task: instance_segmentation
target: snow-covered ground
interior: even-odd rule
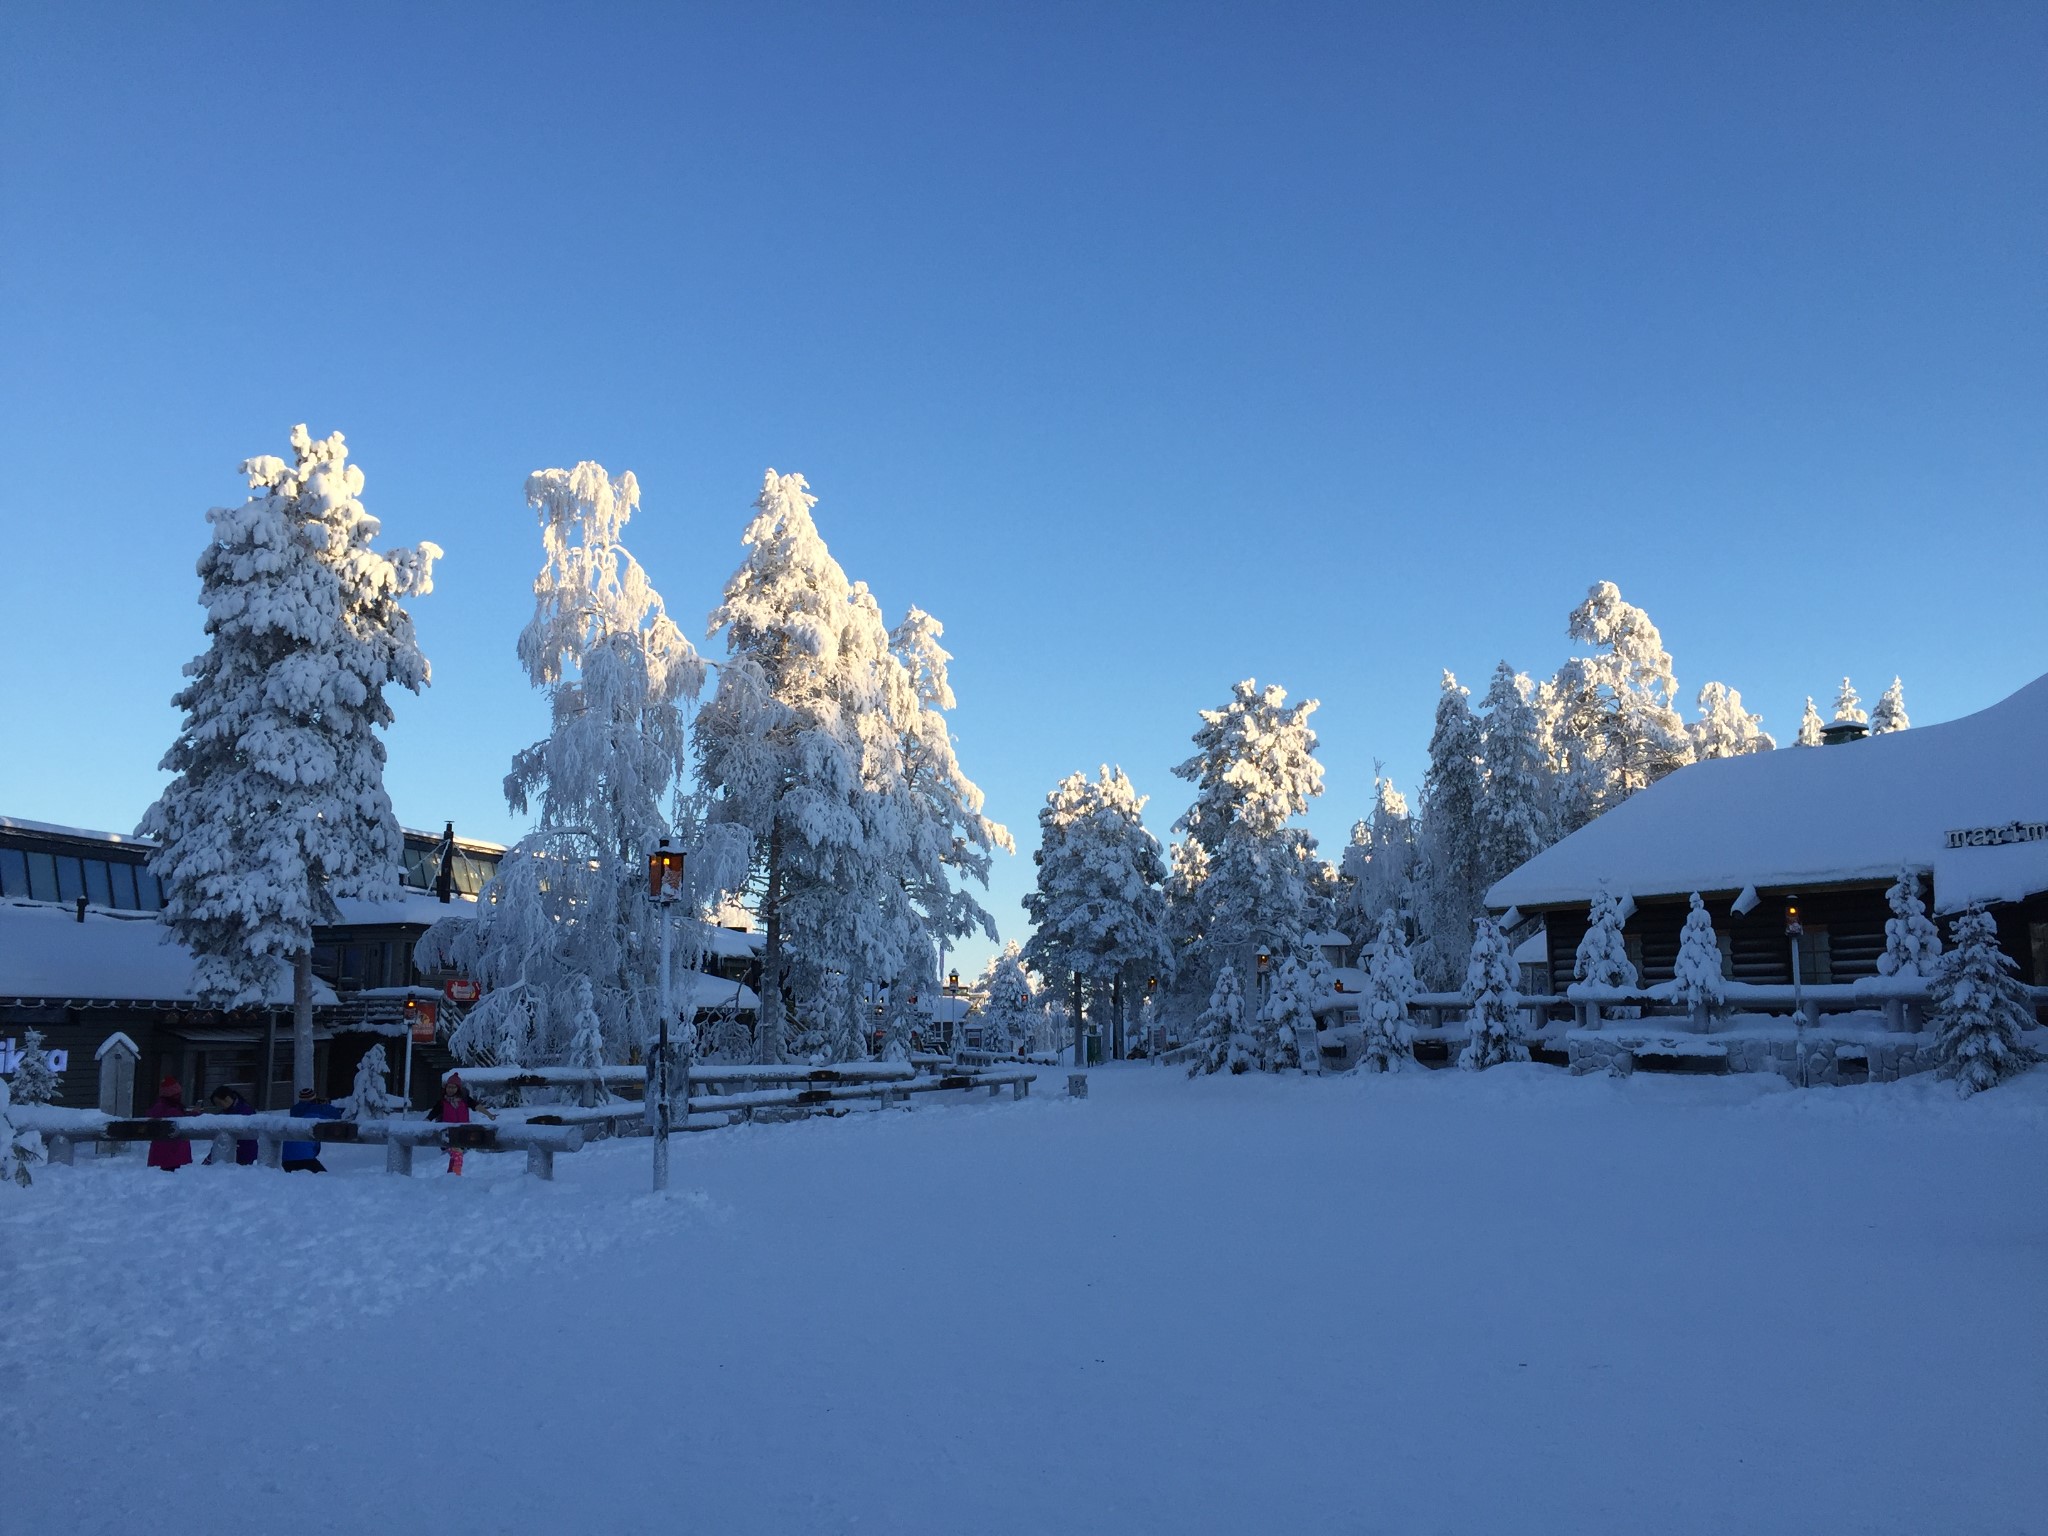
[[[1362,1080],[1202,1079],[1138,1066],[1097,1070],[1087,1102],[1038,1095],[690,1136],[676,1145],[677,1195],[648,1196],[646,1142],[609,1143],[562,1159],[553,1186],[519,1177],[519,1158],[472,1157],[472,1177],[386,1178],[375,1149],[339,1149],[347,1166],[326,1179],[242,1170],[148,1174],[134,1157],[46,1171],[32,1192],[0,1191],[0,1522],[9,1533],[123,1531],[169,1518],[298,1533],[752,1531],[2020,1532],[2048,1529],[2048,1204],[2048,1069],[1963,1103],[1933,1080],[1799,1093],[1768,1077],[1576,1079],[1536,1066]]]

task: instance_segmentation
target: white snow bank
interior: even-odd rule
[[[1955,721],[1894,732],[1831,747],[1797,748],[1698,762],[1671,774],[1521,866],[1489,890],[1488,905],[1531,907],[1588,900],[1602,880],[1637,896],[1735,892],[1752,885],[1785,888],[1831,880],[1889,879],[1902,866],[1933,870],[1936,907],[1949,912],[1975,901],[2011,901],[2048,888],[2048,838],[1950,848],[1948,833],[2048,823],[2048,675],[1992,707]]]
[[[0,998],[63,998],[114,1001],[196,1001],[195,961],[153,913],[118,913],[91,908],[81,924],[72,910],[44,903],[0,901]],[[290,973],[281,965],[266,1001],[279,1006],[291,1004]],[[315,1003],[335,1002],[331,987],[315,979]]]

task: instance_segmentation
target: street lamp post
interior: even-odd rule
[[[653,1165],[653,1190],[658,1193],[667,1191],[669,1179],[668,1138],[671,1130],[672,1060],[670,1021],[672,1006],[671,962],[672,944],[672,909],[683,888],[684,856],[665,836],[648,855],[648,897],[660,915],[659,996],[659,1028],[655,1054],[649,1065],[647,1107],[654,1144]],[[687,1071],[685,1067],[683,1088],[685,1118],[687,1114]]]
[[[1795,1031],[1795,1057],[1799,1070],[1801,1086],[1808,1086],[1803,1045],[1803,999],[1800,948],[1803,926],[1795,897],[1787,906],[1785,931],[1790,941],[1794,1003]]]

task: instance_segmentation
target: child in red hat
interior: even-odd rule
[[[469,1124],[474,1113],[489,1118],[496,1118],[490,1111],[477,1103],[469,1093],[458,1072],[450,1072],[444,1080],[444,1097],[429,1111],[427,1119],[452,1124]],[[461,1175],[463,1168],[464,1148],[452,1145],[448,1150],[448,1172],[453,1175]]]
[[[152,1141],[147,1159],[148,1167],[173,1171],[190,1163],[193,1158],[189,1142],[183,1139]],[[147,1119],[172,1119],[189,1114],[183,1100],[182,1086],[176,1078],[167,1075],[161,1081],[157,1100],[149,1109]]]

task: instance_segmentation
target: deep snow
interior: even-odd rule
[[[0,1190],[0,1437],[7,1530],[118,1531],[173,1510],[288,1531],[953,1531],[2008,1532],[2047,1529],[2048,1210],[2042,1205],[2048,1070],[1962,1103],[1933,1080],[1797,1092],[1768,1077],[1581,1079],[1533,1066],[1362,1079],[1200,1079],[1140,1065],[1097,1070],[1086,1102],[1039,1095],[687,1136],[675,1148],[676,1196],[647,1196],[648,1143],[614,1142],[561,1158],[553,1186],[519,1177],[519,1158],[473,1156],[465,1179],[384,1177],[376,1149],[333,1148],[348,1166],[326,1179],[243,1169],[147,1173],[136,1156],[45,1171],[32,1191]]]

